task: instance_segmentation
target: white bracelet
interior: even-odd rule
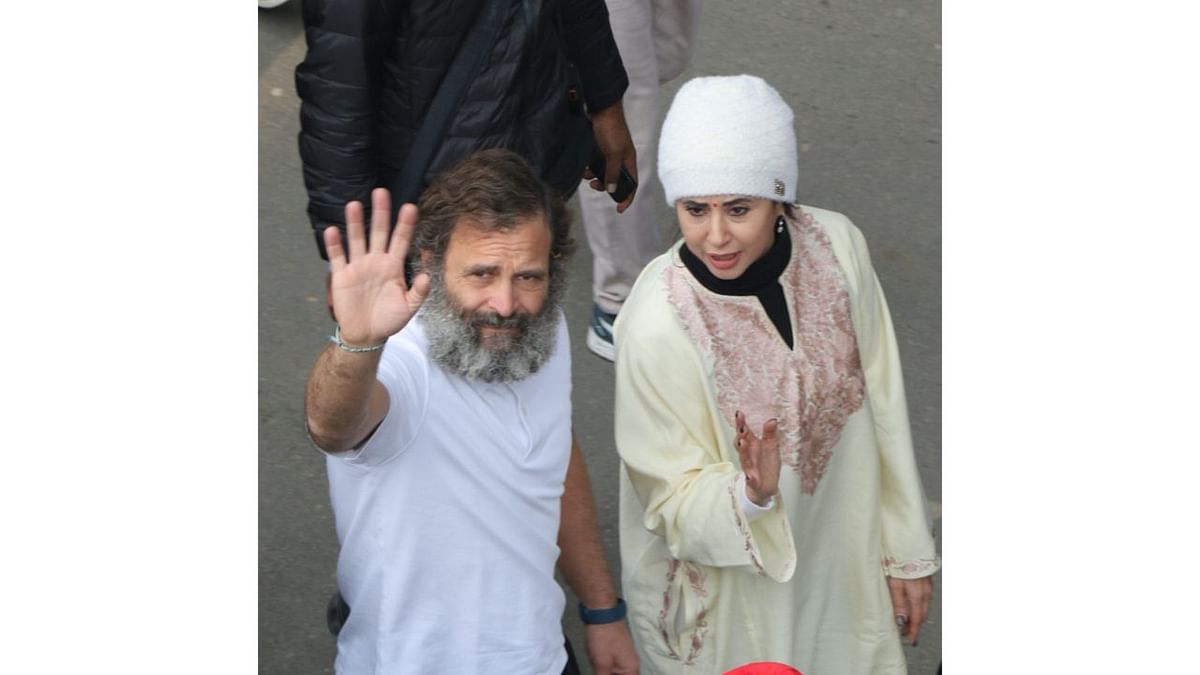
[[[383,349],[387,342],[386,339],[378,344],[364,347],[358,347],[347,344],[342,340],[340,332],[340,324],[335,327],[335,334],[329,337],[329,341],[333,342],[342,350],[347,352],[356,353],[377,351]]]

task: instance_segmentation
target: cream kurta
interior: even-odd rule
[[[912,579],[932,574],[939,566],[912,448],[899,357],[887,308],[860,232],[841,214],[802,206],[800,218],[788,225],[794,251],[781,280],[791,317],[795,348],[789,351],[755,296],[724,296],[707,291],[684,267],[675,248],[651,262],[640,276],[616,321],[616,437],[622,461],[620,531],[624,594],[644,673],[717,674],[748,661],[773,660],[791,664],[807,675],[845,675],[907,671],[884,574]],[[778,418],[782,471],[774,509],[750,522],[739,502],[740,471],[732,420],[741,409],[755,434],[769,418]]]

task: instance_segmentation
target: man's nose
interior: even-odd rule
[[[513,316],[516,306],[515,288],[510,280],[501,280],[496,283],[491,290],[488,304],[491,309],[503,317]]]

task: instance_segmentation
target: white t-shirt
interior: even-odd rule
[[[561,620],[566,599],[554,578],[561,499],[571,446],[570,357],[566,322],[560,311],[554,354],[538,372],[522,381],[507,384],[472,381],[448,373],[430,360],[426,334],[419,317],[390,339],[382,355],[378,377],[388,390],[391,408],[371,439],[356,453],[327,457],[331,497],[341,547],[337,583],[352,611],[339,636],[336,672],[341,675],[419,673],[506,673],[559,675],[566,663]]]

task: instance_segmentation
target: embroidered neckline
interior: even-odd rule
[[[675,265],[666,267],[663,273],[670,303],[687,334],[711,363],[718,408],[730,427],[735,410],[743,410],[752,426],[759,426],[772,416],[780,420],[781,452],[786,463],[800,475],[802,492],[812,494],[826,469],[847,419],[863,405],[865,389],[844,273],[825,232],[809,213],[801,212],[796,221],[789,221],[792,248],[789,263],[778,280],[785,294],[794,333],[794,347],[789,350],[780,345],[771,321],[756,297],[718,294],[705,287],[680,261],[677,249],[672,249]]]

